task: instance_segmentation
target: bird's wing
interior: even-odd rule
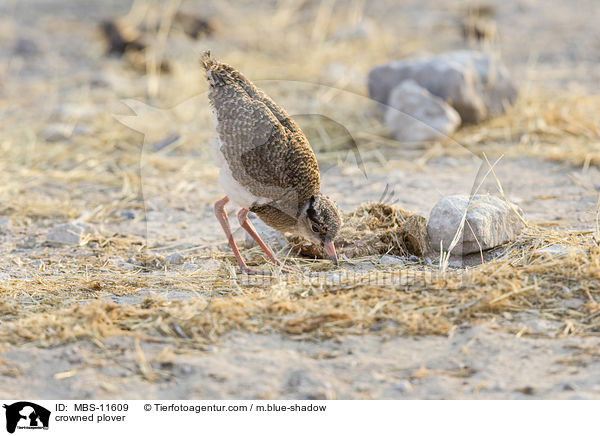
[[[287,214],[297,213],[297,209],[314,193],[319,192],[320,184],[316,159],[308,142],[301,131],[292,132],[284,126],[264,102],[254,98],[245,93],[235,93],[215,107],[217,118],[217,130],[221,144],[221,151],[227,162],[234,178],[254,195],[271,200],[285,210]]]

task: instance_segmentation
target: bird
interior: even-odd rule
[[[267,225],[281,232],[302,236],[311,242],[322,246],[325,252],[337,267],[338,263],[334,240],[342,224],[341,215],[335,203],[328,197],[322,194],[320,176],[317,160],[307,138],[293,119],[267,95],[235,68],[212,57],[209,50],[201,55],[201,62],[209,84],[208,99],[212,109],[217,138],[211,148],[213,157],[220,169],[219,182],[226,196],[214,203],[214,212],[226,236],[239,266],[243,274],[269,274],[264,271],[252,269],[247,266],[237,247],[231,231],[225,205],[230,201],[239,207],[237,215],[239,223],[257,243],[271,261],[277,265],[281,264],[257,233],[247,215],[252,212]]]

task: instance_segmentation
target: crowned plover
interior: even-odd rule
[[[240,224],[260,246],[272,262],[281,265],[271,251],[260,238],[248,218],[249,211],[254,213],[269,226],[282,232],[300,235],[312,242],[323,246],[324,250],[337,266],[338,261],[333,241],[341,225],[341,218],[336,206],[329,198],[321,194],[320,174],[316,158],[306,137],[291,117],[261,90],[234,68],[210,57],[210,52],[205,52],[201,59],[209,84],[209,99],[212,106],[218,141],[213,144],[213,155],[220,169],[219,182],[227,195],[214,204],[215,214],[225,233],[242,272],[248,274],[264,274],[265,272],[248,268],[240,254],[231,232],[227,215],[224,207],[229,200],[239,206],[238,219]]]

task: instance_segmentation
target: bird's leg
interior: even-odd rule
[[[230,199],[226,196],[214,204],[215,215],[222,227],[234,254],[241,270],[243,274],[270,274],[266,271],[254,270],[249,268],[244,261],[238,249],[230,229],[227,212],[226,212],[224,207],[229,200]]]
[[[239,223],[258,244],[272,262],[279,266],[281,265],[281,261],[277,260],[272,252],[262,240],[256,232],[254,227],[248,217],[249,210],[244,208],[239,210],[237,215]]]

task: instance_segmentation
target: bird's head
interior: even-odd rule
[[[321,194],[317,194],[312,196],[305,204],[301,211],[298,221],[297,228],[297,232],[313,243],[322,245],[326,253],[337,266],[338,262],[334,242],[333,242],[338,232],[341,227],[342,221],[340,214],[335,204],[327,197]]]

